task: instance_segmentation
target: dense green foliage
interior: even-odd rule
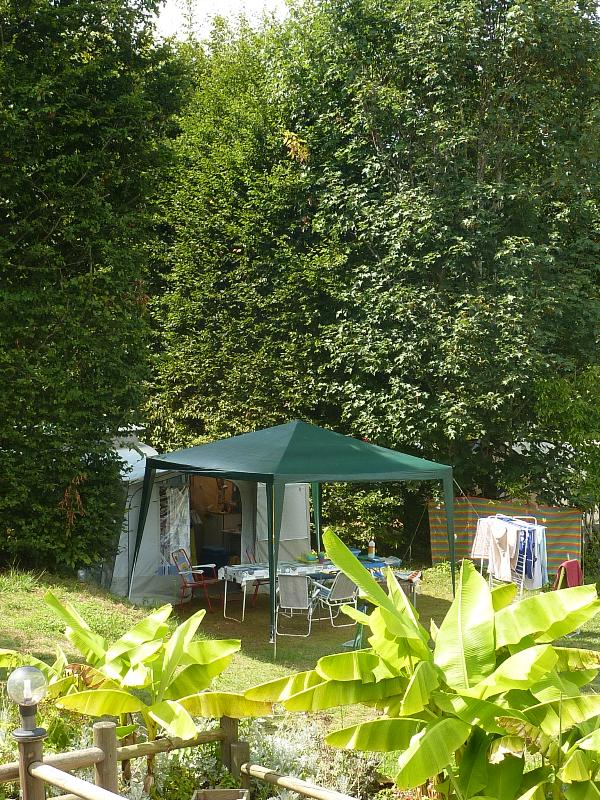
[[[394,2],[387,0],[330,0],[305,4],[278,30],[232,34],[221,28],[208,49],[195,98],[182,123],[185,131],[174,148],[181,163],[165,194],[165,220],[173,238],[165,268],[168,291],[156,311],[162,330],[158,393],[151,410],[158,442],[165,446],[236,432],[299,416],[387,445],[453,464],[462,487],[494,497],[503,492],[588,503],[595,490],[594,465],[583,448],[573,453],[571,405],[553,402],[568,387],[580,398],[584,421],[577,444],[598,436],[597,414],[587,413],[595,398],[600,307],[597,275],[600,178],[597,129],[600,34],[595,5],[557,0],[482,0]],[[592,392],[578,392],[578,376],[585,370],[593,381]]]
[[[454,600],[439,628],[432,624],[431,636],[420,624],[418,614],[406,598],[390,569],[387,576],[387,593],[332,532],[323,535],[329,556],[359,586],[370,613],[346,606],[346,613],[370,630],[367,649],[321,657],[314,669],[260,685],[245,693],[250,699],[282,702],[289,711],[318,711],[351,704],[363,704],[383,712],[375,719],[331,733],[325,741],[334,746],[356,750],[398,753],[395,781],[400,790],[423,787],[423,794],[458,800],[477,798],[489,800],[574,800],[599,796],[600,737],[598,733],[600,697],[580,691],[598,675],[600,652],[551,644],[598,614],[600,603],[594,586],[584,586],[532,596],[515,605],[516,586],[509,583],[492,591],[470,561],[463,562]],[[535,753],[535,765],[525,759]]]
[[[0,561],[20,560],[30,565],[75,566],[93,562],[109,550],[121,525],[123,500],[118,466],[110,441],[120,427],[130,422],[140,401],[146,359],[144,249],[148,239],[148,203],[164,154],[157,140],[168,132],[169,118],[179,105],[181,77],[170,49],[154,44],[150,13],[155,10],[154,0],[85,0],[78,2],[39,0],[0,0],[0,360],[3,383],[0,405]]]

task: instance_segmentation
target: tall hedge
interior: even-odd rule
[[[123,491],[112,440],[118,429],[134,421],[146,372],[145,249],[151,240],[148,199],[165,158],[160,142],[179,103],[177,63],[168,48],[154,44],[150,15],[157,5],[150,0],[58,0],[0,0],[0,347],[0,564],[15,561],[49,567],[86,565],[111,551],[122,520]]]

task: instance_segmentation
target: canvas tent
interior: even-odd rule
[[[221,558],[223,563],[242,554],[250,554],[260,562],[268,559],[268,530],[265,485],[250,481],[235,481],[236,497],[239,503],[239,513],[222,514],[208,512],[218,493],[215,479],[192,476],[175,468],[158,472],[153,485],[145,526],[134,569],[134,556],[146,461],[148,456],[158,456],[157,451],[139,441],[134,432],[118,439],[114,445],[124,465],[123,478],[126,489],[126,498],[123,525],[115,558],[104,564],[102,580],[107,589],[140,605],[176,602],[179,598],[180,580],[171,561],[171,554],[177,547],[184,547],[198,561],[206,562]],[[309,488],[306,484],[286,485],[283,504],[282,531],[279,552],[280,559],[295,559],[310,550]],[[223,525],[223,520],[237,529],[220,534],[215,530],[208,531],[209,523]]]
[[[134,557],[134,567],[139,555],[152,489],[157,470],[177,470],[194,474],[246,481],[258,481],[265,484],[267,516],[268,557],[270,577],[271,623],[271,639],[274,633],[275,587],[278,547],[280,538],[284,486],[291,484],[309,483],[312,487],[318,538],[320,536],[319,485],[326,482],[387,482],[431,480],[442,480],[447,514],[447,534],[454,583],[453,479],[451,467],[408,455],[296,420],[285,424],[162,455],[147,458]]]

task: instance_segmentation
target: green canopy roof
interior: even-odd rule
[[[274,636],[275,586],[284,484],[289,483],[312,483],[317,533],[319,537],[319,484],[326,482],[377,482],[427,480],[442,480],[447,519],[449,553],[454,581],[453,479],[450,466],[407,455],[297,420],[285,424],[170,453],[147,458],[139,517],[134,558],[134,569],[144,530],[156,470],[175,470],[206,476],[265,482],[267,490],[268,547],[271,599],[271,638]]]
[[[296,420],[285,424],[150,458],[146,462],[148,468],[188,471],[205,475],[282,483],[307,482],[366,482],[442,479],[453,471],[449,466],[404,454],[303,422]]]

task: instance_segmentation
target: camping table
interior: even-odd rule
[[[247,586],[257,581],[265,583],[269,581],[269,569],[267,563],[247,563],[249,564],[227,565],[218,570],[218,577],[224,581],[224,593],[223,614],[224,618],[230,619],[241,622],[245,620],[245,614]],[[326,579],[335,575],[340,570],[331,563],[284,561],[278,564],[277,574],[297,574]],[[242,613],[241,620],[227,615],[227,599],[229,582],[240,584],[242,591]]]

